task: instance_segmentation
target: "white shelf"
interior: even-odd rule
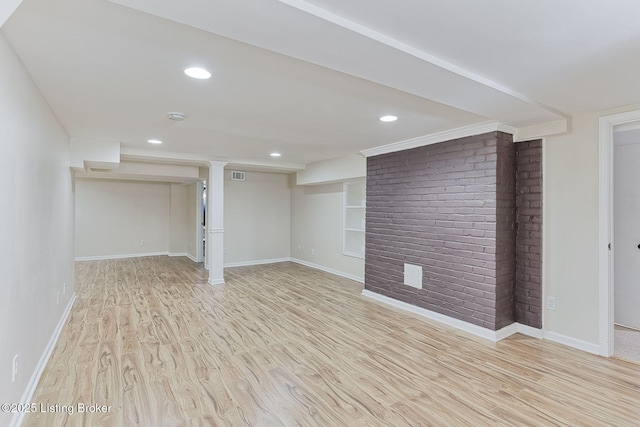
[[[360,258],[364,258],[365,252],[365,220],[366,204],[365,200],[366,188],[364,180],[350,182],[344,183],[343,187],[344,195],[344,206],[343,239],[343,251],[344,255]]]

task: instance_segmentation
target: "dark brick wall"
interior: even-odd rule
[[[515,156],[509,135],[498,132],[485,134],[368,158],[367,175],[366,249],[365,262],[365,288],[377,293],[494,330],[513,319],[513,279],[515,258],[513,252],[515,241],[513,204],[515,179],[511,165]],[[423,290],[403,285],[404,262],[423,266]],[[510,244],[511,250],[496,250],[497,241]]]
[[[541,236],[542,216],[542,140],[515,143],[517,159],[517,193],[517,217],[518,231],[516,241],[516,321],[529,326],[537,328],[542,328],[542,287],[541,283],[542,269],[542,240]]]
[[[515,312],[515,289],[514,285],[516,272],[516,200],[515,196],[516,188],[516,153],[512,135],[504,133],[498,133],[497,140],[497,152],[496,223],[496,311],[495,330],[500,329],[514,322],[516,317]]]

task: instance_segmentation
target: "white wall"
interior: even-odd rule
[[[367,162],[365,157],[359,153],[338,158],[308,164],[305,169],[296,173],[296,181],[297,185],[311,185],[332,183],[361,178],[365,178],[367,171]]]
[[[189,233],[188,208],[188,201],[187,186],[182,184],[170,184],[170,221],[169,252],[170,255],[185,255],[189,246],[189,242],[194,240],[193,233]]]
[[[543,149],[543,262],[545,295],[557,297],[557,311],[544,310],[543,328],[548,331],[596,345],[599,339],[599,278],[598,238],[599,232],[599,137],[598,120],[602,116],[638,109],[640,104],[617,109],[573,116],[572,133],[545,138]]]
[[[0,213],[0,316],[0,402],[20,402],[32,376],[73,293],[73,249],[74,219],[72,178],[69,167],[69,137],[44,100],[22,65],[0,32],[0,172],[0,192],[3,198]],[[19,354],[17,382],[11,382],[11,365],[14,354]],[[0,412],[0,425],[8,425],[12,414]],[[60,303],[56,301],[56,293],[60,291]],[[66,296],[61,292],[66,282]]]
[[[121,181],[116,180],[76,179],[76,228],[75,253],[77,258],[120,256],[154,253],[168,253],[170,240],[171,194],[171,185],[166,183]],[[141,245],[141,240],[145,240],[145,246]]]
[[[291,257],[354,277],[364,278],[364,259],[343,255],[343,187],[341,183],[331,184],[308,186],[296,186],[292,189],[291,218]],[[311,255],[311,249],[315,251]]]
[[[197,251],[196,246],[200,236],[197,231],[197,228],[200,227],[198,223],[197,200],[199,196],[198,193],[198,184],[191,184],[186,187],[187,195],[187,254],[193,259],[197,259]]]
[[[286,258],[290,257],[290,210],[291,198],[290,179],[288,174],[252,172],[246,172],[246,181],[230,181],[231,170],[225,170],[224,195],[224,237],[226,252],[224,259],[225,265],[229,265]]]

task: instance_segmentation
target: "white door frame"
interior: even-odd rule
[[[614,251],[609,249],[609,244],[613,250],[613,156],[614,130],[615,126],[640,120],[640,110],[605,116],[599,118],[599,341],[600,355],[607,357],[613,356],[614,346],[614,276],[613,261]]]
[[[202,224],[203,218],[203,190],[204,182],[199,180],[196,184],[196,189],[197,195],[196,199],[197,203],[196,208],[197,215],[196,216],[196,258],[197,262],[205,262],[203,251],[203,241],[206,237],[206,234],[203,230]]]

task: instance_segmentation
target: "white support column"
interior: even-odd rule
[[[206,255],[209,267],[209,276],[208,283],[213,285],[220,284],[224,284],[224,273],[223,269],[224,259],[224,222],[223,218],[224,206],[224,166],[228,163],[224,162],[209,161],[209,178],[207,184],[207,224],[208,228],[207,251]]]

